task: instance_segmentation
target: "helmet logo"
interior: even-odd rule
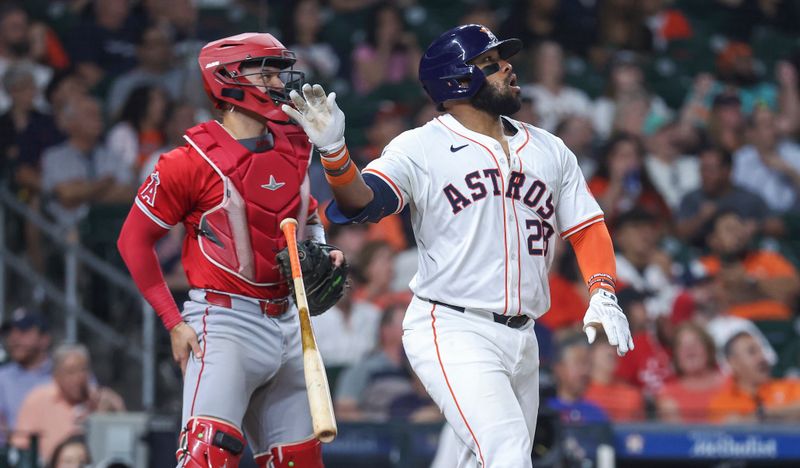
[[[488,36],[491,41],[495,41],[497,40],[495,36],[489,29],[484,26],[481,26],[480,28],[480,32],[482,32]]]
[[[219,65],[221,63],[218,61],[214,61],[209,63],[205,66],[205,69],[211,68]]]

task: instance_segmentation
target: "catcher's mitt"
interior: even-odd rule
[[[304,240],[297,243],[300,264],[304,282],[310,315],[314,316],[321,314],[329,309],[339,301],[344,295],[348,270],[348,266],[346,262],[339,266],[335,266],[330,256],[331,251],[338,250],[335,246],[320,243],[310,240]],[[277,255],[277,262],[284,277],[291,279],[292,277],[288,248],[284,248]],[[293,295],[295,294],[294,284],[291,280],[289,284]]]

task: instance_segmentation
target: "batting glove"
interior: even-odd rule
[[[323,154],[333,153],[344,147],[345,116],[336,103],[336,93],[333,92],[326,96],[324,89],[318,84],[313,85],[305,84],[302,88],[302,96],[294,90],[290,92],[290,97],[295,107],[284,104],[281,108],[287,115],[301,125],[311,142]]]
[[[622,357],[629,351],[634,349],[634,345],[627,319],[617,302],[616,296],[607,290],[599,289],[590,298],[589,306],[583,320],[584,326],[583,328],[590,344],[594,342],[597,334],[597,328],[602,327],[606,334],[610,345],[617,347],[617,354]]]

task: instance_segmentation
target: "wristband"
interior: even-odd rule
[[[350,157],[349,152],[346,146],[342,146],[338,151],[329,155],[321,155],[321,162],[325,172],[325,177],[331,186],[341,186],[346,185],[353,181],[358,173],[356,166]]]
[[[616,287],[615,282],[612,276],[604,273],[593,274],[589,279],[588,284],[589,291],[591,292],[598,288],[602,288],[614,292],[616,291]]]

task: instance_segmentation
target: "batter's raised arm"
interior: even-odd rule
[[[350,156],[344,140],[345,116],[336,103],[336,92],[327,95],[321,86],[305,84],[302,89],[303,96],[293,90],[290,95],[294,107],[284,104],[281,109],[302,126],[309,139],[321,154],[321,161],[339,209],[346,215],[354,215],[362,211],[374,198],[373,190],[364,180]]]

